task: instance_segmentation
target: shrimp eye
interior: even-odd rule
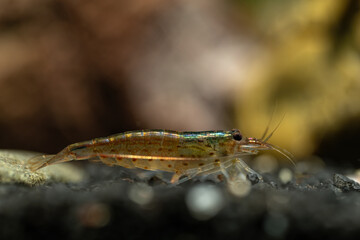
[[[233,130],[232,131],[232,135],[234,140],[239,141],[243,140],[242,139],[242,136],[239,130],[235,129]]]

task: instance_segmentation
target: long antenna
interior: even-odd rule
[[[269,128],[273,118],[275,111],[277,107],[277,106],[276,102],[275,105],[272,111],[270,119],[266,128],[264,132],[264,133],[260,139],[261,140],[263,140],[268,132]]]
[[[278,146],[266,143],[266,145],[267,145],[272,149],[278,152],[284,156],[295,166],[296,166],[295,162],[293,160],[294,156],[289,152],[286,150],[279,147]]]
[[[273,134],[278,128],[282,122],[285,116],[285,112],[284,114],[280,121],[274,129],[266,138],[266,139],[263,140],[263,142],[267,142],[271,137]]]

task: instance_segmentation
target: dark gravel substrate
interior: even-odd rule
[[[265,183],[254,184],[248,194],[240,198],[230,194],[223,183],[190,181],[176,187],[170,188],[154,178],[150,181],[151,187],[136,184],[137,180],[135,176],[119,167],[112,168],[100,165],[91,164],[86,167],[91,177],[85,182],[80,184],[54,184],[32,187],[17,185],[0,185],[0,239],[165,239],[238,239],[242,238],[265,239],[304,239],[355,238],[360,236],[360,185],[343,176],[328,170],[304,178],[296,183],[281,184],[275,175],[264,175]],[[222,208],[212,217],[201,221],[190,212],[186,200],[191,190],[199,186],[207,186],[212,185],[221,196]],[[146,203],[138,203],[128,196],[136,191],[150,200]]]

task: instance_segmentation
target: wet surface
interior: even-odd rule
[[[40,239],[144,239],[144,237],[152,239],[237,239],[241,238],[284,239],[352,238],[360,234],[360,185],[336,171],[326,169],[285,183],[279,178],[279,174],[263,174],[264,182],[260,182],[253,176],[247,176],[251,181],[248,190],[239,195],[231,193],[230,188],[223,182],[193,180],[171,188],[155,176],[143,180],[133,173],[118,167],[111,167],[95,164],[88,164],[84,169],[89,175],[87,180],[81,183],[55,183],[31,187],[19,184],[0,184],[0,239]]]

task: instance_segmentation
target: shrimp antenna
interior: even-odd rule
[[[279,122],[272,132],[263,140],[263,142],[267,142],[272,136],[274,132],[278,129],[283,120],[285,116],[285,114],[284,114]]]
[[[277,105],[275,102],[275,107],[274,107],[272,112],[271,115],[270,119],[264,132],[261,138],[259,139],[262,140],[263,140],[268,132],[269,128],[273,118],[275,111],[277,107]]]
[[[281,119],[279,123],[278,122],[278,126],[277,124],[276,126],[269,135],[269,136],[266,137],[263,141],[265,142],[270,139],[276,130],[277,130],[284,119],[285,117],[285,112]]]
[[[260,139],[260,140],[264,139],[267,133],[268,133],[269,127],[271,123],[273,115],[274,114],[272,114],[268,124],[264,132],[264,133]]]
[[[294,156],[289,152],[286,150],[279,147],[278,146],[266,143],[267,147],[268,146],[272,149],[276,151],[287,158],[294,166],[296,166],[295,162],[293,160]]]

